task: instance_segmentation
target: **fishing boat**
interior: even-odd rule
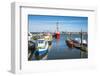
[[[58,25],[58,21],[56,24],[56,32],[54,34],[55,39],[60,39],[60,34]]]
[[[44,39],[49,42],[48,43],[50,46],[52,43],[52,36],[49,32],[47,35],[44,35]]]
[[[66,40],[66,43],[69,48],[74,48],[74,44],[72,40]]]
[[[74,48],[74,44],[72,39],[71,38],[71,33],[67,34],[68,36],[67,35],[67,40],[65,40],[66,43],[69,48]]]
[[[36,48],[35,55],[38,56],[44,56],[47,52],[48,54],[48,42],[46,40],[42,39],[38,39],[36,42]]]
[[[87,46],[87,40],[83,39],[81,40],[81,38],[75,38],[75,39],[73,39],[73,41],[74,43],[81,44]],[[81,42],[82,41],[82,42]]]
[[[74,47],[81,50],[86,52],[87,50],[87,42],[84,38],[81,43],[81,39],[79,38],[77,38],[73,40]]]
[[[55,38],[58,39],[60,39],[60,32],[56,32],[55,34]]]

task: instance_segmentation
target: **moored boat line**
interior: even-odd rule
[[[88,52],[87,45],[87,40],[83,39],[82,30],[81,30],[80,34],[80,38],[71,39],[73,38],[71,38],[71,34],[69,34],[69,38],[68,36],[67,40],[65,40],[66,43],[69,48],[76,48],[82,50],[80,51]]]

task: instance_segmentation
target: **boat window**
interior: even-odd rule
[[[43,40],[38,40],[38,43],[43,43]]]

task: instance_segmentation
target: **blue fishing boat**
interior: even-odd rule
[[[49,46],[47,41],[43,39],[38,39],[36,42],[36,48],[35,55],[38,56],[43,56],[48,53],[48,48]]]

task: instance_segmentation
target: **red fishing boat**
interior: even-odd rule
[[[60,32],[56,32],[56,39],[60,39]]]
[[[57,33],[56,31],[55,36],[56,39],[60,39],[60,34],[58,25],[58,21],[56,24]]]

